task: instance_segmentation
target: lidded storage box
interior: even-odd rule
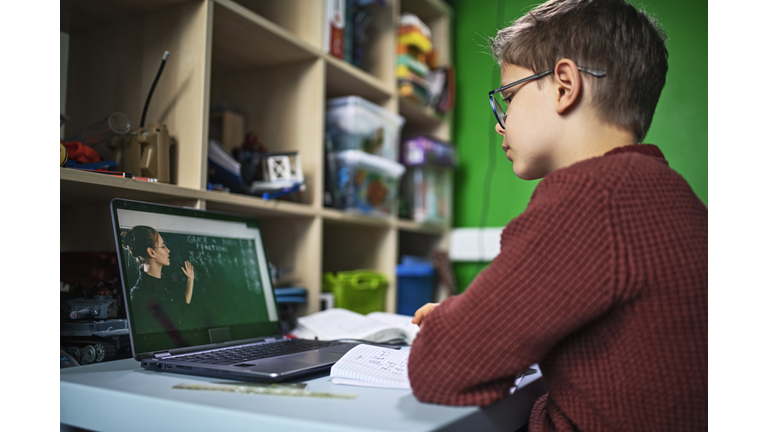
[[[374,216],[387,217],[396,211],[399,181],[406,168],[398,163],[385,158],[368,154],[358,150],[348,150],[328,154],[328,168],[331,173],[331,179],[338,207],[350,211]]]
[[[393,161],[398,161],[399,146],[401,129],[404,123],[404,118],[358,96],[348,96],[328,100],[326,106],[326,116],[325,127],[326,139],[330,141],[332,151],[359,150],[374,155],[384,157]]]
[[[400,216],[420,222],[445,222],[451,219],[452,211],[453,172],[458,163],[457,153],[454,145],[431,137],[423,136],[417,136],[404,139],[402,144],[401,161],[407,168],[401,184],[401,199]]]

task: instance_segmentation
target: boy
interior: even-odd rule
[[[664,35],[648,17],[621,0],[550,0],[499,32],[492,42],[493,53],[501,65],[501,88],[492,93],[497,132],[504,136],[502,148],[519,178],[541,179],[524,213],[511,221],[501,235],[501,253],[464,293],[419,309],[413,320],[423,328],[411,347],[409,375],[414,394],[420,401],[453,405],[487,405],[508,395],[516,375],[538,362],[547,384],[548,394],[539,399],[530,414],[529,431],[690,431],[707,429],[707,209],[682,177],[670,169],[657,146],[642,144],[665,81],[667,58]]]

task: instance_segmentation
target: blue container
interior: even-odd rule
[[[434,301],[434,292],[436,277],[434,268],[428,260],[405,256],[402,263],[398,265],[396,270],[398,291],[397,300],[397,314],[412,316],[421,307],[425,304]]]

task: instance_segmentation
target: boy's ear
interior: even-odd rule
[[[556,101],[556,110],[558,114],[563,114],[570,108],[575,106],[581,96],[582,90],[582,82],[578,67],[575,62],[569,59],[561,59],[555,66],[553,75],[555,88],[557,92]]]

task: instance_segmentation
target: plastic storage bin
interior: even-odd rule
[[[408,167],[402,181],[401,193],[402,197],[400,216],[422,223],[427,222],[446,222],[451,219],[452,211],[453,170],[445,167],[424,165],[417,167]]]
[[[330,179],[333,183],[333,191],[337,207],[345,210],[374,216],[387,217],[396,211],[399,182],[406,168],[398,163],[385,158],[368,154],[358,150],[348,150],[342,152],[330,153],[328,160],[328,168],[331,174]]]
[[[401,129],[404,123],[404,118],[358,96],[348,96],[328,100],[326,106],[326,118],[325,127],[326,139],[330,140],[332,151],[359,150],[370,154],[384,157],[393,161],[398,161]]]
[[[436,282],[436,274],[433,266],[428,260],[404,256],[402,262],[397,267],[396,271],[397,277],[397,314],[412,316],[421,307],[425,304],[434,301],[434,290]]]
[[[436,165],[455,168],[458,164],[458,157],[456,148],[453,144],[427,136],[413,136],[402,139],[401,161],[405,166],[411,166]]]
[[[377,272],[366,270],[350,271],[333,273],[327,272],[323,274],[323,291],[334,293],[334,307],[347,309],[362,314],[378,311],[385,311],[385,296],[388,282],[385,276]]]
[[[408,168],[401,183],[401,200],[400,216],[420,222],[445,222],[450,220],[452,214],[453,172],[458,163],[457,152],[453,144],[425,136],[417,136],[404,139],[402,144],[401,161]]]

